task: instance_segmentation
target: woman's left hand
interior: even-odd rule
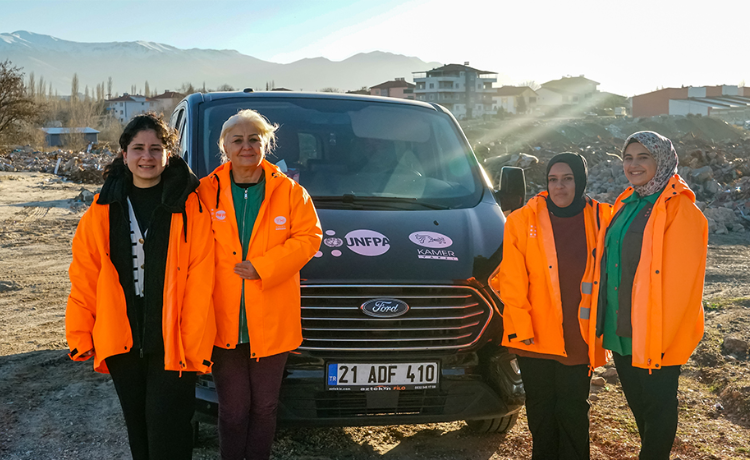
[[[236,264],[234,268],[234,272],[242,278],[249,280],[256,280],[261,278],[250,261],[243,261],[243,262]]]

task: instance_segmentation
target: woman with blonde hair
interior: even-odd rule
[[[612,352],[624,393],[635,418],[642,443],[639,459],[668,460],[677,429],[678,417],[677,394],[680,370],[702,338],[704,325],[702,298],[708,239],[707,220],[696,206],[694,193],[677,173],[678,157],[671,140],[655,132],[643,131],[629,136],[623,147],[623,169],[632,186],[617,198],[614,209],[615,214],[606,232],[601,232],[597,260],[594,296],[599,300],[594,305],[589,333],[590,341],[603,337],[603,346]]]
[[[201,181],[199,195],[209,207],[212,216],[216,253],[216,283],[213,297],[216,309],[217,333],[213,355],[213,376],[219,400],[219,431],[222,459],[269,459],[275,429],[278,397],[288,352],[297,348],[302,343],[299,270],[317,253],[322,237],[322,230],[312,201],[305,189],[264,158],[274,145],[276,127],[254,110],[242,110],[224,123],[219,140],[219,146],[224,163]]]
[[[133,459],[190,459],[192,452],[192,418],[195,407],[195,384],[198,373],[210,372],[212,346],[216,332],[212,298],[215,265],[210,216],[195,192],[199,183],[184,161],[174,154],[176,136],[163,120],[153,114],[137,115],[125,128],[120,138],[121,152],[105,170],[105,183],[91,206],[82,217],[73,240],[73,261],[70,267],[71,290],[66,309],[66,334],[72,360],[82,361],[93,357],[95,371],[110,373],[122,407]]]

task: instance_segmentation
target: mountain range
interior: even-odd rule
[[[425,62],[418,58],[378,51],[357,54],[342,61],[332,61],[323,57],[304,59],[287,64],[282,64],[261,60],[234,50],[180,49],[170,45],[145,41],[88,43],[69,41],[46,35],[23,31],[0,33],[0,61],[10,60],[14,66],[21,67],[26,76],[33,72],[37,81],[41,77],[61,95],[70,94],[72,75],[77,74],[81,93],[87,85],[92,92],[94,87],[112,77],[114,93],[130,92],[132,84],[142,91],[147,80],[151,91],[176,90],[185,83],[192,83],[195,88],[214,88],[226,84],[236,88],[265,89],[267,83],[272,82],[277,86],[295,90],[315,91],[325,88],[336,88],[343,91],[369,87],[399,77],[412,81],[412,72],[430,70],[443,64],[436,62]]]

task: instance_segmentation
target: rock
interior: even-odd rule
[[[717,228],[715,232],[717,234],[728,234],[729,232],[725,224],[720,222],[721,223],[717,223]]]
[[[709,234],[712,234],[716,232],[717,228],[717,222],[712,218],[711,217],[707,217],[708,226],[708,230]]]
[[[84,188],[82,188],[80,192],[74,199],[74,201],[79,201],[87,204],[91,204],[93,201],[94,196],[94,192],[92,192]]]
[[[600,387],[604,387],[606,383],[606,380],[602,377],[595,377],[591,379],[591,385],[593,386]]]
[[[693,170],[691,174],[691,178],[698,183],[703,183],[708,179],[713,177],[713,171],[710,166],[706,166]]]
[[[716,233],[728,233],[728,228],[732,228],[735,222],[739,223],[739,220],[732,209],[724,207],[720,207],[718,208],[709,208],[704,211],[705,217],[713,219],[716,223]]]
[[[599,400],[599,397],[597,395],[593,394],[589,396],[589,400],[592,402],[595,402]]]
[[[0,280],[0,293],[4,292],[15,291],[20,290],[21,288],[18,284],[13,281],[6,281]]]
[[[735,337],[729,336],[725,336],[723,344],[723,349],[725,353],[740,356],[746,355],[749,346],[748,341]]]
[[[704,184],[704,188],[706,192],[712,194],[710,195],[715,195],[721,191],[722,191],[722,188],[720,184],[714,179],[710,179]]]
[[[606,379],[610,378],[618,376],[618,372],[617,372],[616,368],[607,368],[600,376]]]
[[[698,207],[701,212],[704,212],[707,206],[705,202],[696,200],[695,203],[696,207]]]

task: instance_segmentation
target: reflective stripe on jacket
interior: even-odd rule
[[[212,298],[214,271],[214,248],[212,243],[210,215],[202,207],[196,194],[190,194],[185,204],[188,237],[186,242],[183,214],[172,213],[163,294],[162,324],[165,370],[184,371],[210,372],[212,350],[216,329]],[[69,270],[71,289],[66,308],[66,336],[73,360],[83,361],[82,354],[94,348],[94,370],[108,374],[105,358],[130,351],[134,344],[127,312],[125,295],[116,269],[109,257],[109,217],[110,205],[97,204],[99,194],[80,220],[73,242],[73,260]]]
[[[631,320],[632,324],[632,366],[647,369],[657,369],[663,366],[680,365],[686,362],[701,339],[704,331],[704,316],[702,299],[707,252],[708,230],[707,220],[695,204],[695,195],[679,175],[675,174],[657,200],[644,230],[640,259],[633,282]],[[603,250],[598,252],[594,280],[594,299],[598,299]],[[596,317],[601,314],[595,301],[592,310],[592,321],[589,325],[589,340],[596,336]],[[632,187],[624,191],[617,199],[614,209],[615,213],[623,207],[622,201],[633,193]],[[600,232],[599,245],[603,247],[606,232]]]
[[[503,258],[497,275],[493,278],[491,285],[504,304],[503,322],[504,326],[503,345],[538,353],[566,356],[563,328],[563,315],[558,273],[557,253],[546,201],[547,191],[534,197],[523,207],[509,215],[505,225],[503,245]],[[589,361],[594,368],[603,365],[606,361],[605,353],[601,345],[601,339],[590,341],[588,336],[596,246],[599,230],[608,224],[611,213],[611,205],[588,199],[584,211],[588,255],[585,272],[581,284],[581,299],[578,317],[582,336],[589,346]],[[522,342],[528,339],[534,339],[534,343],[527,345]]]
[[[252,357],[261,358],[296,349],[302,343],[299,270],[318,252],[322,238],[322,230],[312,200],[304,188],[285,175],[275,166],[263,159],[262,166],[265,172],[265,196],[253,229],[246,260],[251,261],[261,280],[245,280],[245,300],[249,337]],[[234,271],[234,266],[242,261],[242,251],[232,197],[230,171],[232,162],[223,164],[202,180],[198,191],[204,203],[209,207],[212,218],[216,252],[216,280],[214,294],[217,323],[216,347],[235,348],[238,341],[242,280]]]

